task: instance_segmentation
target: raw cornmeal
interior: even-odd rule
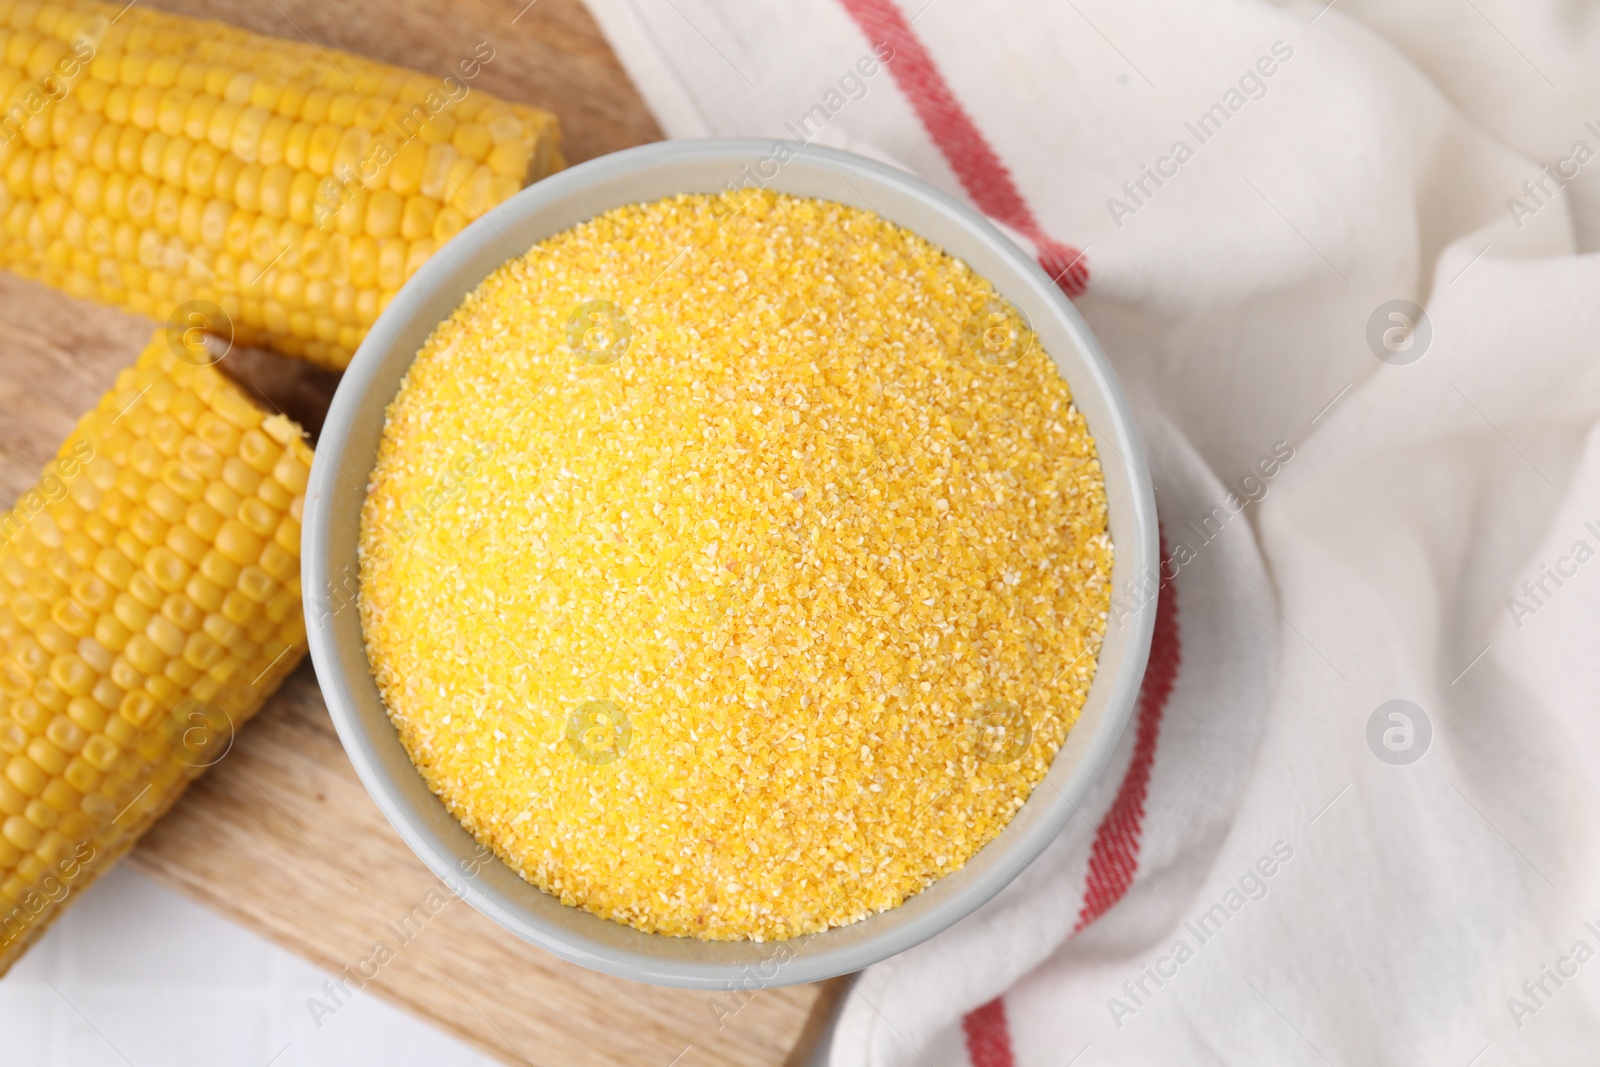
[[[426,341],[391,408],[362,519],[362,615],[373,672],[412,761],[465,827],[529,880],[571,904],[647,931],[712,939],[779,939],[849,923],[895,905],[966,862],[1025,803],[1079,712],[1095,671],[1110,593],[1105,494],[1093,440],[1055,366],[1008,304],[964,264],[867,210],[767,193],[687,196],[614,210],[551,238],[493,272]]]

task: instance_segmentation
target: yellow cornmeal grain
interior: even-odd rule
[[[391,407],[362,520],[361,612],[373,671],[406,748],[431,787],[474,836],[536,885],[588,911],[649,931],[711,939],[781,939],[852,922],[895,905],[961,865],[1001,830],[1043,775],[1088,692],[1105,626],[1112,554],[1095,442],[1053,363],[984,279],[935,247],[872,213],[826,202],[761,193],[687,196],[617,209],[550,238],[493,272],[426,341]]]

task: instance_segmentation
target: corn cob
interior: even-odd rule
[[[38,936],[66,900],[114,862],[205,767],[224,754],[234,727],[251,716],[306,650],[299,581],[299,519],[311,455],[296,426],[282,415],[266,416],[213,367],[193,365],[163,331],[74,430],[36,487],[0,518],[0,974]]]
[[[174,306],[194,299],[212,302],[228,314],[239,342],[263,345],[342,369],[378,313],[436,247],[526,183],[561,167],[556,118],[543,110],[496,100],[467,84],[495,54],[485,42],[442,80],[304,43],[259,36],[224,24],[81,0],[0,0],[0,265],[66,290],[164,319]]]

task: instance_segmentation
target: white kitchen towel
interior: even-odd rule
[[[831,1048],[836,1066],[1053,1064],[1556,1064],[1592,1062],[1600,1022],[1600,777],[1589,771],[1600,738],[1600,8],[1553,0],[1210,0],[589,0],[605,31],[670,136],[751,135],[807,139],[890,159],[983,208],[1040,258],[1093,326],[1140,408],[1169,556],[1159,591],[1119,589],[1122,609],[1158,611],[1158,636],[1139,710],[1118,759],[1064,836],[1008,890],[955,929],[856,978]]]

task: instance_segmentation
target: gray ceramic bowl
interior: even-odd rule
[[[431,258],[378,319],[343,376],[317,448],[305,512],[303,583],[312,657],[335,725],[356,770],[384,814],[424,863],[477,909],[512,933],[567,960],[615,975],[658,984],[707,989],[802,983],[854,971],[921,943],[967,915],[1001,890],[1060,833],[1115,748],[1135,702],[1147,655],[1154,612],[1143,609],[1123,626],[1109,626],[1087,704],[1040,786],[1003,832],[960,869],[893,909],[844,928],[781,943],[707,942],[644,933],[560,903],[493,858],[487,859],[412,766],[388,717],[370,673],[355,599],[359,513],[389,404],[424,339],[488,273],[542,239],[614,207],[686,192],[713,192],[753,180],[780,192],[838,201],[877,212],[964,259],[1022,311],[1058,364],[1097,438],[1106,480],[1117,589],[1155,571],[1158,557],[1154,507],[1142,453],[1124,398],[1102,352],[1076,311],[1029,256],[973,210],[906,173],[864,158],[823,148],[787,146],[793,157],[778,166],[774,141],[706,140],[658,143],[597,159],[540,181],[476,221]]]

